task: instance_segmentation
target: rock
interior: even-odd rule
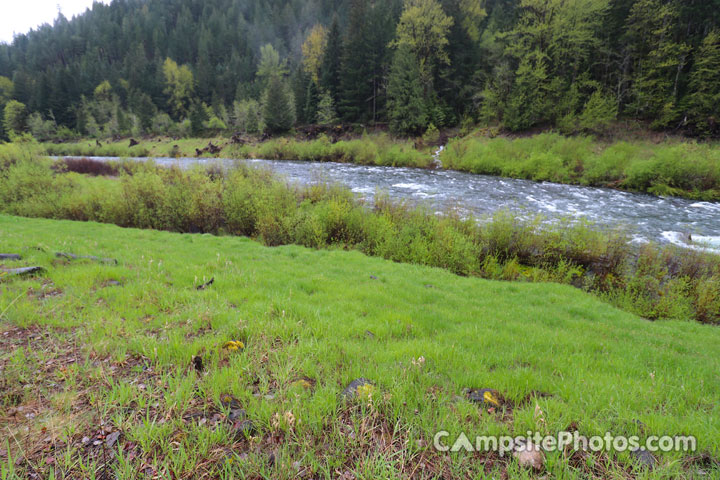
[[[110,264],[118,264],[118,261],[116,259],[96,257],[97,256],[90,256],[76,255],[71,253],[57,252],[56,255],[57,258],[64,258],[70,260],[80,260],[82,259],[94,261]]]
[[[247,418],[247,413],[244,409],[240,408],[236,409],[231,410],[228,416],[228,420],[232,422],[236,422],[240,420],[243,420]]]
[[[27,276],[36,274],[44,272],[46,270],[42,267],[38,266],[30,266],[32,267],[27,267],[11,269],[0,269],[0,278],[6,276]]]
[[[241,405],[239,401],[233,396],[229,394],[221,394],[220,397],[220,402],[223,408],[230,409],[240,409]]]
[[[133,146],[139,145],[139,141],[138,143],[135,139],[131,138],[130,141],[129,147],[135,147]]]
[[[114,280],[111,280],[106,283],[106,286],[122,286],[122,283],[118,281]]]
[[[535,445],[528,441],[526,444],[517,446],[512,456],[515,457],[521,467],[530,468],[536,471],[540,471],[544,470],[545,464],[545,457],[539,446]]]
[[[195,370],[199,373],[202,373],[203,369],[204,369],[203,360],[201,356],[193,356],[192,361],[193,366]]]
[[[359,378],[354,380],[343,390],[342,395],[344,398],[349,399],[355,398],[358,394],[358,390],[365,391],[369,394],[374,390],[374,383],[367,379],[363,378]]]
[[[486,389],[471,389],[466,392],[467,397],[471,402],[478,403],[491,407],[500,407],[504,401],[499,392],[493,389],[484,388]]]
[[[16,254],[0,254],[0,260],[21,260],[22,258],[20,255]]]
[[[370,279],[374,280],[378,280],[378,277],[373,275],[370,275]]]
[[[234,434],[237,439],[244,439],[248,437],[253,436],[257,433],[257,429],[252,421],[247,419],[243,419],[233,424],[232,430]]]
[[[207,289],[210,286],[214,284],[214,277],[207,282],[195,288],[199,291]]]
[[[631,450],[631,455],[639,465],[643,467],[652,469],[656,466],[658,462],[654,455],[650,452],[644,449],[636,448],[638,449]]]
[[[106,437],[106,445],[108,448],[112,448],[119,438],[121,434],[121,432],[117,431],[110,434]]]

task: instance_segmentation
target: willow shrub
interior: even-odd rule
[[[429,210],[392,201],[385,195],[378,195],[372,204],[364,204],[345,188],[322,184],[300,188],[292,188],[269,172],[243,166],[226,172],[217,168],[184,170],[158,167],[151,163],[119,163],[119,177],[93,177],[67,171],[14,146],[0,148],[0,211],[14,215],[103,222],[128,227],[147,228],[180,232],[242,235],[255,237],[271,247],[293,243],[315,248],[350,248],[395,261],[428,265],[447,269],[457,274],[478,276],[502,280],[568,283],[597,294],[618,306],[648,318],[696,319],[707,323],[720,323],[720,256],[653,245],[632,248],[623,232],[602,232],[578,221],[548,226],[540,220],[520,221],[505,211],[481,222],[450,213],[440,216]]]

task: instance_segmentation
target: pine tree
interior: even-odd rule
[[[295,122],[296,116],[294,101],[283,79],[279,76],[273,76],[270,80],[267,87],[264,99],[263,117],[266,128],[270,133],[283,133],[289,131],[293,126]]]
[[[193,136],[200,136],[204,130],[204,123],[209,120],[208,109],[200,100],[195,100],[190,108],[189,117],[191,128],[191,132]]]
[[[717,135],[720,131],[720,31],[714,30],[708,34],[696,56],[691,74],[689,86],[691,92],[688,99],[688,121],[703,135]]]
[[[316,82],[311,77],[307,83],[307,87],[305,95],[305,102],[303,108],[303,114],[305,123],[314,124],[317,120],[318,105],[319,99],[319,94]]]
[[[418,60],[408,45],[400,45],[395,53],[388,86],[388,105],[391,130],[395,133],[404,134],[418,134],[427,127],[427,116],[425,111],[426,107],[423,101],[424,97]]]
[[[340,34],[340,30],[337,15],[333,20],[328,36],[327,44],[322,64],[320,70],[320,86],[329,93],[334,103],[337,104],[339,101],[341,63],[342,49],[342,40]]]
[[[677,27],[678,17],[677,5],[659,0],[639,0],[634,5],[627,22],[628,34],[636,60],[635,65],[636,73],[634,77],[633,88],[634,100],[630,107],[639,117],[652,120],[655,127],[666,126],[678,116],[677,105],[680,76],[687,62],[690,49],[688,45],[675,39],[674,31]]]
[[[370,33],[368,22],[368,0],[352,0],[350,10],[349,25],[343,47],[340,76],[340,92],[339,111],[343,120],[350,122],[359,122],[368,120],[370,116],[371,101],[373,97],[372,72],[372,66],[368,56],[369,50],[368,46]]]
[[[333,99],[329,92],[325,91],[320,94],[317,110],[317,123],[321,125],[334,125],[338,120]]]

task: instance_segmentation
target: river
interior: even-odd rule
[[[222,164],[227,166],[240,162],[261,168],[270,169],[294,184],[310,184],[316,182],[341,183],[363,198],[370,199],[380,191],[387,192],[392,198],[425,204],[437,211],[456,209],[462,214],[484,217],[502,209],[508,209],[526,217],[541,215],[552,221],[565,217],[586,218],[602,228],[626,228],[635,242],[655,241],[668,242],[688,248],[713,250],[720,253],[720,203],[704,202],[624,192],[616,190],[486,176],[439,169],[435,170],[371,166],[327,162],[321,163],[297,161],[245,160],[190,158],[155,158],[158,165],[176,165],[180,166]],[[114,159],[105,157],[85,157],[105,161]]]

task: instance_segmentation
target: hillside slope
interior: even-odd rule
[[[513,460],[486,454],[441,454],[431,448],[436,430],[469,434],[525,434],[528,430],[555,433],[572,427],[584,434],[697,435],[705,472],[717,475],[710,462],[720,454],[719,329],[690,322],[648,322],[613,308],[577,290],[561,285],[501,283],[455,276],[443,270],[393,263],[351,252],[293,247],[268,248],[244,238],[184,235],[77,222],[24,219],[0,215],[0,253],[20,253],[21,262],[1,260],[3,268],[40,264],[47,271],[34,278],[5,277],[0,285],[0,437],[9,439],[0,446],[0,467],[21,477],[31,470],[58,478],[99,476],[107,464],[117,478],[135,478],[136,472],[181,478],[295,477],[334,478],[347,471],[347,478],[463,478],[503,472],[515,479],[525,475]],[[681,453],[662,454],[656,473],[639,473],[628,454],[547,453],[547,470],[553,477],[680,478],[698,473],[697,455]],[[502,409],[483,409],[462,398],[465,388],[496,388],[508,401]],[[363,402],[341,400],[343,387],[360,376],[376,383],[371,396]],[[253,424],[228,421],[223,394],[231,394]],[[116,258],[119,265],[54,257],[56,251]],[[244,349],[229,351],[222,346],[231,339],[244,342]],[[200,291],[195,288],[211,279],[215,282]],[[254,433],[248,440],[238,429]]]

